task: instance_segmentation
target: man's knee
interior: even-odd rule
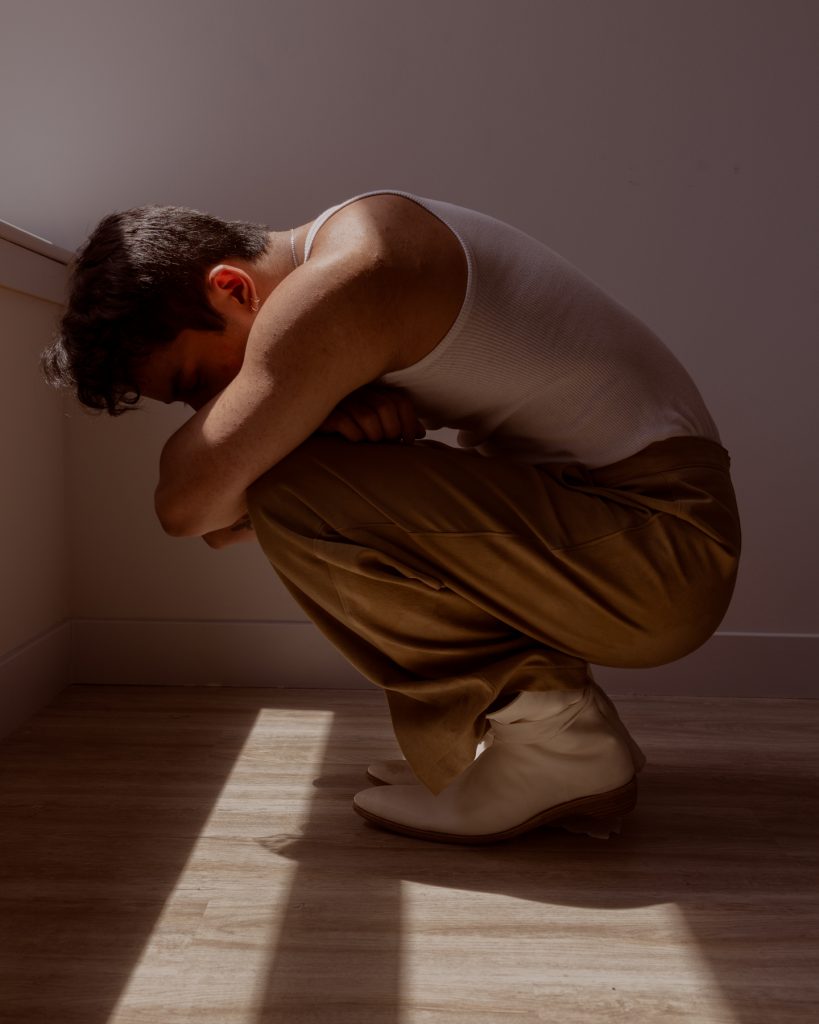
[[[340,445],[349,444],[341,436],[313,434],[275,465],[259,476],[246,490],[246,500],[251,517],[263,514],[274,517],[283,513],[289,505],[304,506],[303,499],[309,490],[316,485],[316,481],[327,476],[326,466],[331,465]]]
[[[257,498],[271,487],[288,480],[302,478],[311,471],[311,468],[326,460],[327,453],[335,448],[338,441],[344,441],[340,438],[335,438],[331,435],[313,434],[273,466],[262,474],[248,489],[248,497],[252,494]]]

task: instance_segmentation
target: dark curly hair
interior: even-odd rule
[[[227,321],[211,306],[206,293],[206,268],[231,258],[258,259],[269,244],[267,226],[226,220],[184,207],[152,205],[111,214],[102,219],[78,252],[71,268],[68,304],[53,342],[43,353],[40,361],[47,381],[55,387],[75,387],[80,403],[116,416],[136,405],[141,395],[135,380],[135,366],[153,350],[171,342],[184,328],[221,332]]]

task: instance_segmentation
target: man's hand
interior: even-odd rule
[[[379,385],[366,385],[353,392],[337,405],[332,412],[317,429],[316,433],[339,433],[352,442],[370,441],[399,440],[411,442],[426,435],[425,429],[418,419],[411,399],[402,391]]]
[[[247,541],[252,541],[257,538],[248,513],[231,526],[204,534],[202,538],[209,546],[215,549],[220,549],[230,545]]]

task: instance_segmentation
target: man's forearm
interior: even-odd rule
[[[218,395],[183,424],[166,442],[160,457],[159,480],[155,494],[155,509],[163,528],[173,536],[200,536],[206,533],[229,528],[248,512],[244,493],[232,494],[220,489],[215,481],[204,489],[196,476],[197,461],[208,444],[203,427],[210,410]]]

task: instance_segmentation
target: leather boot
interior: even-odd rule
[[[646,760],[619,718],[617,711],[597,684],[592,682],[579,691],[524,691],[507,706],[488,715],[493,741],[465,771],[436,796],[419,783],[377,786],[356,794],[353,808],[368,821],[389,830],[427,840],[462,843],[489,843],[508,839],[538,827],[576,818],[616,818],[632,810],[636,802],[636,775]]]

